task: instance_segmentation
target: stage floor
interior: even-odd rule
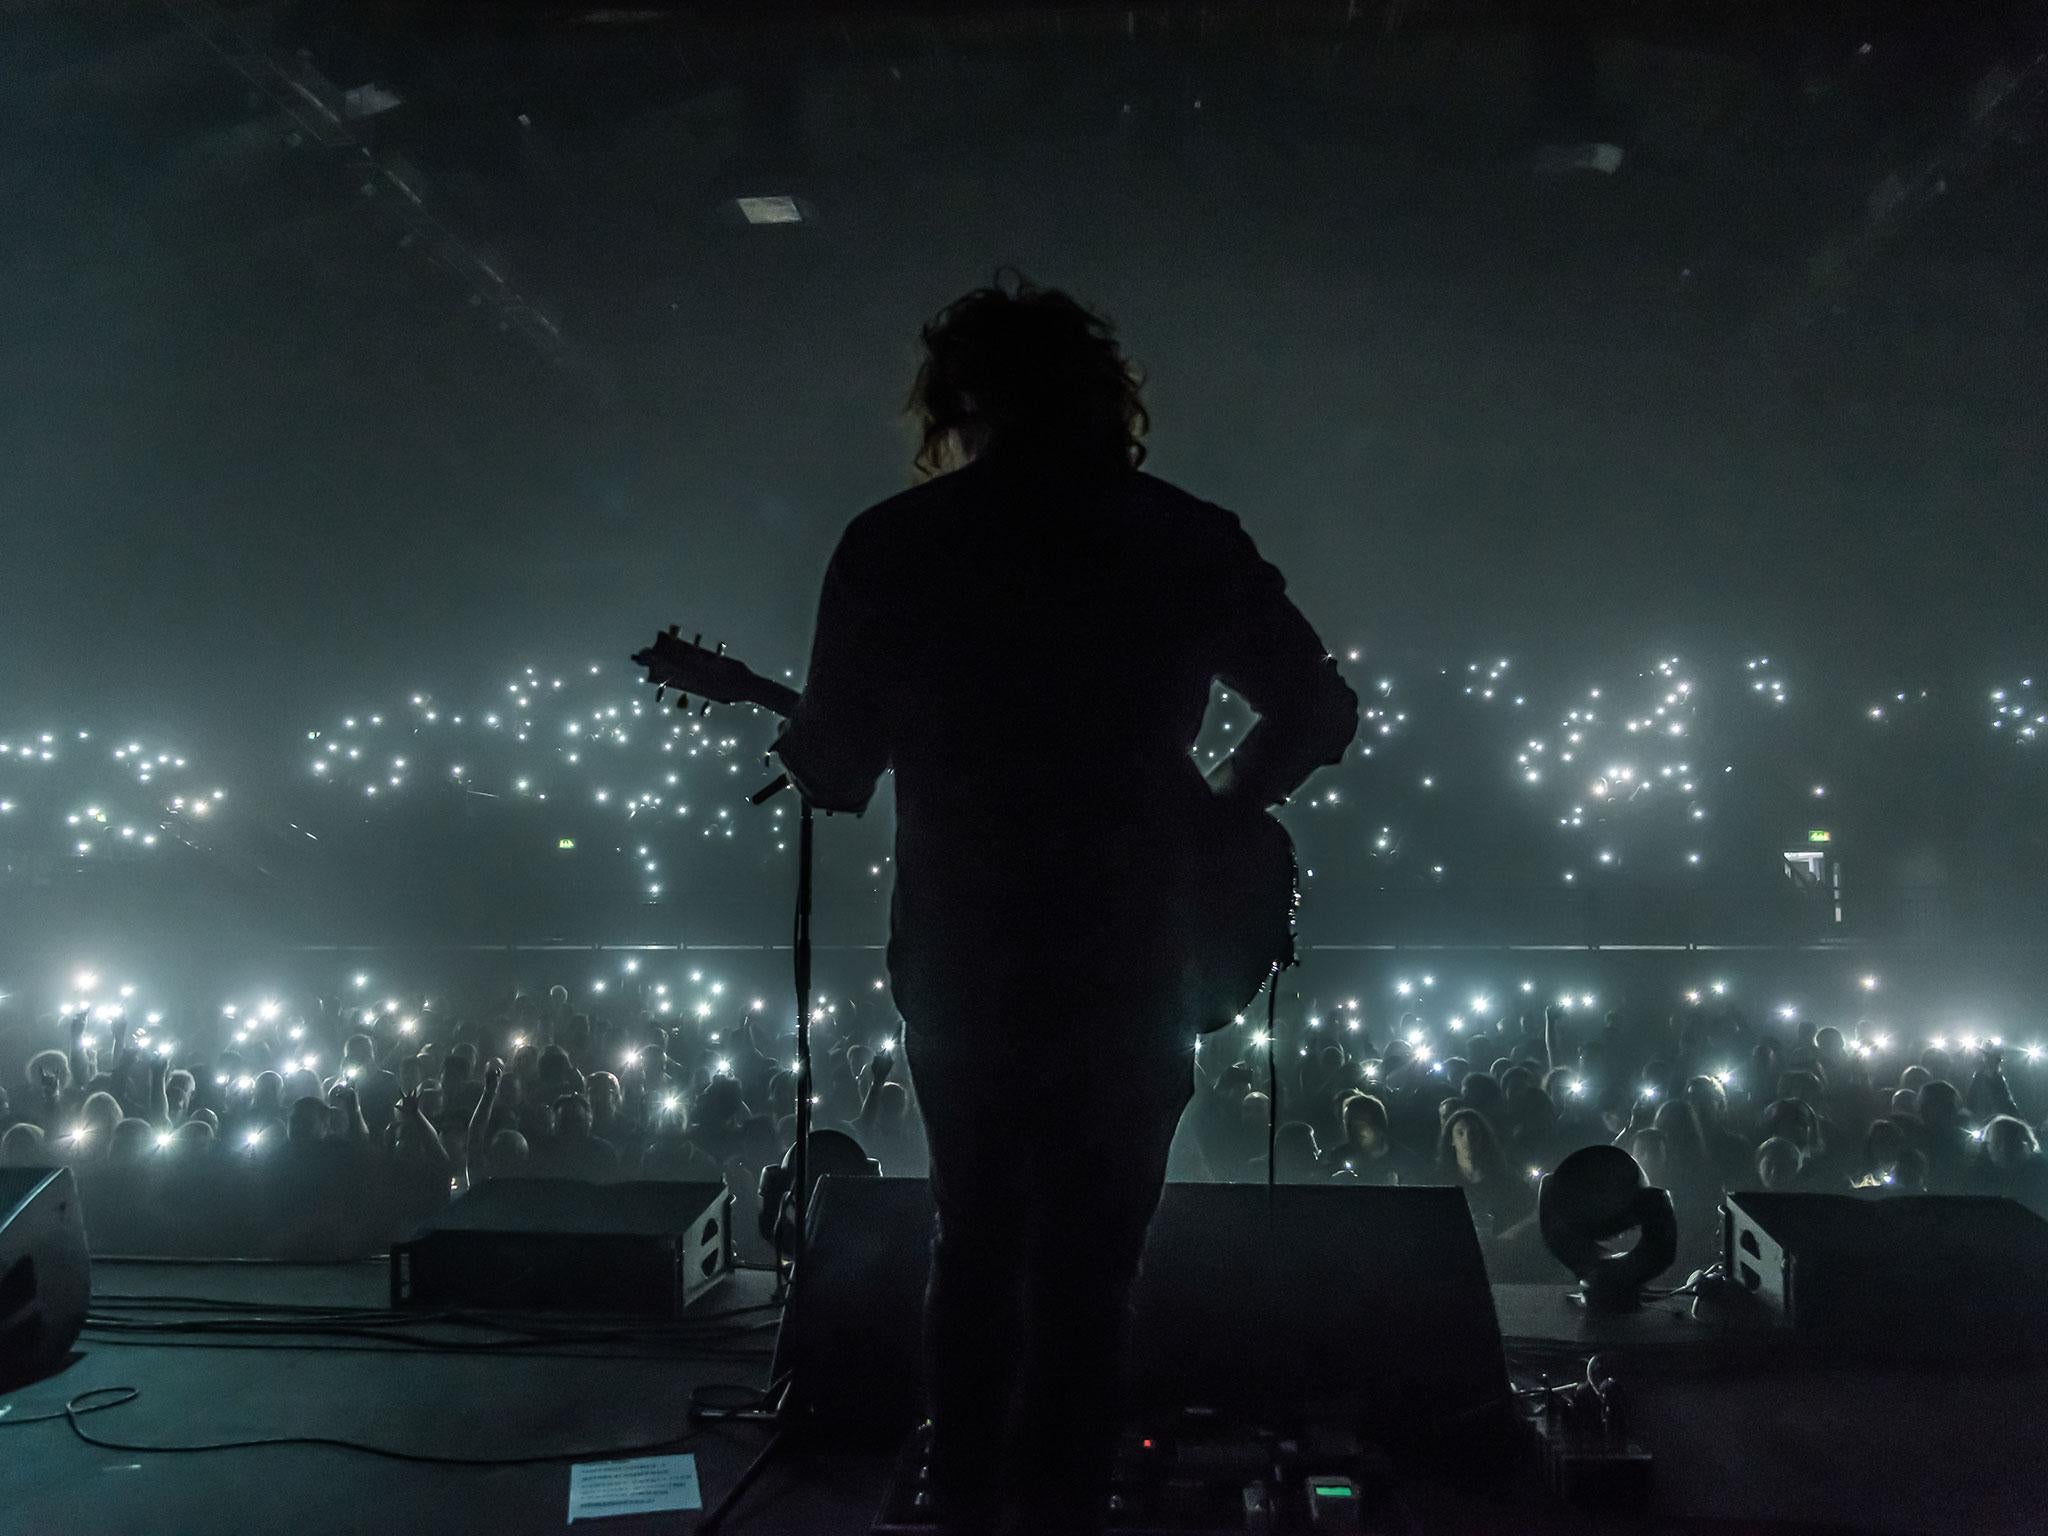
[[[1675,1302],[1620,1320],[1585,1320],[1554,1286],[1502,1286],[1495,1300],[1512,1359],[1602,1349],[1630,1395],[1636,1437],[1656,1456],[1656,1517],[1596,1519],[1548,1504],[1535,1485],[1455,1486],[1419,1478],[1399,1489],[1417,1530],[1468,1532],[1925,1532],[2014,1533],[2048,1529],[2048,1398],[2042,1373],[1884,1372],[1818,1368],[1773,1348],[1714,1339]],[[375,1340],[152,1337],[90,1330],[60,1374],[1,1398],[0,1425],[51,1410],[92,1387],[135,1387],[136,1401],[80,1420],[96,1437],[157,1447],[279,1435],[327,1436],[442,1457],[501,1457],[612,1449],[674,1440],[697,1457],[706,1502],[716,1502],[767,1439],[762,1427],[737,1423],[694,1430],[687,1417],[691,1390],[709,1383],[765,1386],[770,1327],[741,1340],[750,1358],[652,1358],[628,1344],[550,1346],[544,1353],[431,1353]],[[164,1536],[224,1532],[328,1536],[358,1532],[508,1536],[562,1530],[568,1510],[569,1462],[494,1468],[418,1465],[306,1445],[182,1455],[97,1449],[57,1421],[0,1432],[0,1531],[9,1536]],[[383,1307],[389,1298],[383,1262],[326,1267],[98,1261],[95,1309],[112,1313],[119,1297],[213,1298],[278,1307]],[[889,1458],[834,1450],[787,1456],[773,1464],[725,1527],[744,1536],[864,1532],[881,1499]],[[768,1277],[745,1271],[700,1301],[697,1311],[723,1311],[768,1301]],[[697,1515],[609,1518],[586,1528],[621,1535],[694,1529]]]

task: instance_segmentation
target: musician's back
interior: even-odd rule
[[[1357,728],[1357,699],[1232,515],[1138,471],[1145,413],[1106,323],[1062,294],[1025,287],[970,293],[923,330],[928,356],[911,396],[925,423],[924,469],[943,469],[940,445],[961,444],[970,463],[866,510],[846,530],[827,573],[803,698],[778,748],[799,789],[823,809],[863,809],[883,771],[895,768],[898,848],[888,968],[927,1136],[937,1219],[925,1340],[933,1427],[930,1489],[946,1532],[1087,1536],[1101,1527],[1116,1425],[1124,1307],[1192,1078],[1187,979],[1194,937],[1193,846],[1219,792],[1249,817],[1340,756]],[[1245,695],[1261,721],[1206,783],[1189,756],[1215,678]],[[872,1103],[894,1065],[885,1054],[873,1066]]]
[[[997,447],[969,465],[869,508],[848,527],[829,569],[802,710],[784,741],[784,757],[807,792],[825,808],[859,809],[884,765],[895,770],[897,852],[890,969],[906,1012],[957,977],[980,992],[1019,984],[1055,956],[1079,984],[1150,994],[1188,928],[1186,862],[1207,786],[1191,755],[1215,678],[1242,692],[1264,720],[1261,770],[1277,795],[1341,752],[1356,728],[1357,701],[1233,514],[1140,471],[1067,472]]]

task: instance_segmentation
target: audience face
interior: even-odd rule
[[[1450,1126],[1448,1132],[1451,1146],[1460,1175],[1468,1179],[1478,1176],[1474,1129],[1469,1121],[1461,1121]]]
[[[1984,1153],[1992,1165],[2002,1170],[2014,1168],[2032,1158],[2039,1149],[2033,1132],[2021,1121],[2011,1116],[1999,1115],[1987,1123],[1983,1141]]]
[[[1756,1164],[1759,1179],[1766,1191],[1781,1191],[1794,1187],[1803,1167],[1803,1157],[1797,1144],[1782,1137],[1774,1137],[1765,1141],[1758,1149]]]
[[[1387,1145],[1387,1116],[1383,1105],[1376,1099],[1360,1096],[1347,1103],[1344,1115],[1349,1145],[1356,1154],[1369,1158],[1379,1156]]]
[[[44,1090],[46,1074],[54,1077],[60,1091],[71,1087],[72,1076],[69,1056],[63,1050],[49,1049],[37,1053],[30,1058],[26,1070],[26,1084],[30,1091],[29,1103],[37,1102]]]

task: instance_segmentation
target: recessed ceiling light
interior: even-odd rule
[[[788,196],[770,196],[766,197],[739,197],[736,201],[747,221],[754,224],[781,224],[801,222],[803,216],[794,199]]]

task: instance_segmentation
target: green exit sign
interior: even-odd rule
[[[576,844],[574,838],[563,837],[558,839],[558,849],[566,851],[574,850]]]
[[[1809,843],[1823,844],[1831,842],[1831,832],[1823,829],[1813,829],[1808,832],[1807,836]]]

